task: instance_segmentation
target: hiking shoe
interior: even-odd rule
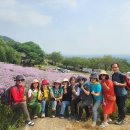
[[[25,122],[30,126],[34,126],[34,122],[30,120]]]
[[[120,125],[124,123],[124,120],[120,119],[118,119],[115,123],[115,124]]]
[[[51,115],[51,118],[55,118],[55,115]]]
[[[32,117],[35,119],[36,119],[39,117],[37,116]]]
[[[108,122],[112,122],[112,119],[110,118],[108,118]]]
[[[108,126],[110,125],[106,122],[103,122],[103,124],[102,122],[100,126],[103,128]]]
[[[96,126],[96,122],[93,122],[91,126],[94,127]]]
[[[59,118],[61,119],[64,119],[64,116],[62,115],[61,114]]]
[[[42,113],[41,116],[41,118],[45,118],[45,113]]]

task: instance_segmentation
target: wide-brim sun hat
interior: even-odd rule
[[[39,83],[39,80],[38,79],[34,79],[32,82],[32,84],[37,83]]]
[[[66,78],[64,78],[62,82],[68,82],[69,84],[69,80]]]
[[[43,81],[42,79],[42,85],[48,85],[50,83],[48,81],[44,79]]]
[[[61,81],[60,80],[56,80],[55,79],[54,84],[57,83],[61,84]]]
[[[99,75],[99,80],[101,80],[101,75],[106,75],[107,79],[109,79],[109,75],[105,70],[101,70],[100,74]]]
[[[22,75],[18,75],[16,76],[14,81],[23,80],[25,80],[24,76]]]
[[[90,78],[90,79],[94,78],[92,79],[98,79],[98,77],[97,73],[91,73]]]

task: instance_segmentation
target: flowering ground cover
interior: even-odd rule
[[[62,73],[57,71],[53,71],[53,69],[44,70],[40,70],[36,68],[30,67],[25,67],[13,64],[9,64],[1,62],[0,63],[0,88],[4,88],[14,85],[15,81],[14,83],[14,78],[15,76],[20,74],[24,75],[27,84],[30,84],[33,79],[38,79],[40,81],[43,79],[47,79],[50,83],[51,85],[53,81],[58,80],[63,80],[65,78],[70,78],[72,75],[77,77],[78,75],[79,74],[66,73]]]

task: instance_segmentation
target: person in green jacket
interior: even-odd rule
[[[33,116],[34,119],[38,118],[39,115],[40,117],[41,111],[41,105],[38,101],[38,97],[39,85],[39,81],[36,79],[35,78],[31,84],[30,88],[28,92],[28,105],[32,110],[33,115],[34,113],[34,118]]]

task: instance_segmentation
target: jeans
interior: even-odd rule
[[[116,97],[116,101],[118,108],[118,115],[119,119],[124,120],[126,113],[125,103],[127,98],[126,94],[125,96],[118,96]]]
[[[64,115],[64,114],[66,107],[70,105],[70,101],[62,101],[60,114],[63,115]]]
[[[102,101],[98,100],[99,101],[95,101],[93,107],[92,112],[93,110],[93,121],[96,122],[97,122],[98,113],[98,109],[101,104]]]
[[[44,113],[45,113],[46,101],[44,100],[41,102],[42,108],[41,112]]]
[[[57,103],[58,105],[57,101],[52,101],[52,110],[56,111]]]

